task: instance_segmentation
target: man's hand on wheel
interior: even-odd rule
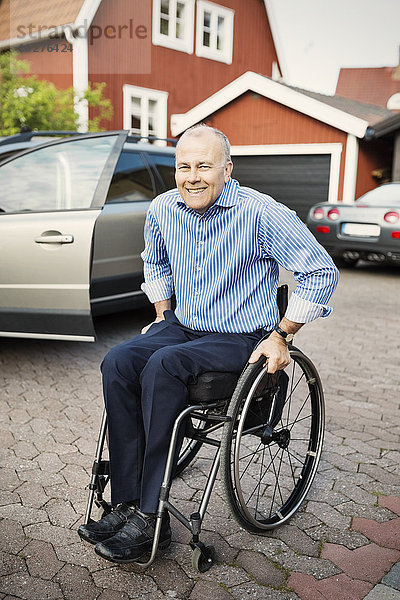
[[[268,373],[274,373],[278,370],[284,369],[291,361],[288,346],[285,341],[274,337],[278,334],[270,334],[272,335],[258,345],[251,355],[248,362],[253,363],[257,362],[261,356],[266,356],[266,365]]]

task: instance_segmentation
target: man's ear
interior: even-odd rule
[[[225,168],[225,183],[227,183],[231,175],[233,169],[233,165],[232,161],[230,161],[226,163]]]

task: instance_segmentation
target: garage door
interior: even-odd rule
[[[241,185],[252,187],[271,196],[296,211],[301,220],[305,220],[310,207],[318,202],[328,201],[329,178],[331,154],[317,155],[279,155],[233,156],[234,168],[232,176],[239,181]]]

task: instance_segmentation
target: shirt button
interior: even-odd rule
[[[193,320],[195,321],[199,318],[197,316],[193,316]]]
[[[201,266],[197,266],[197,269],[195,270],[200,271],[201,270]]]
[[[205,243],[204,240],[200,240],[199,244],[202,245],[206,244]]]
[[[200,292],[199,291],[195,291],[195,296],[199,296],[200,294]]]

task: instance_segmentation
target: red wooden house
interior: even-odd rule
[[[130,129],[143,136],[177,136],[187,127],[200,121],[209,122],[223,130],[232,141],[236,175],[242,183],[256,186],[297,209],[302,217],[310,205],[323,200],[352,202],[358,195],[379,184],[378,171],[391,166],[391,146],[383,140],[367,141],[369,128],[392,113],[387,110],[295,89],[284,84],[285,69],[282,48],[269,0],[119,0],[38,0],[28,3],[23,0],[3,0],[0,4],[0,49],[17,48],[22,57],[32,62],[32,72],[62,87],[73,85],[78,92],[84,90],[90,82],[107,82],[106,95],[111,98],[114,108],[114,118],[107,128]],[[87,121],[87,107],[80,105],[81,127],[85,128]]]

